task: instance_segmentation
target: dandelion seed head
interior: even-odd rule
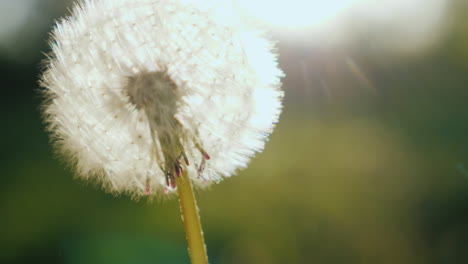
[[[186,170],[194,185],[202,188],[234,174],[238,169],[245,168],[254,154],[263,150],[265,141],[277,121],[281,108],[280,80],[282,73],[278,67],[273,45],[261,32],[242,22],[227,5],[227,1],[193,0],[83,0],[73,10],[72,15],[60,21],[52,31],[51,50],[41,82],[45,93],[44,116],[58,150],[68,158],[80,179],[96,181],[111,193],[125,193],[135,197],[147,194],[171,193],[176,188],[174,178]]]

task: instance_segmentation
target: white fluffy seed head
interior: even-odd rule
[[[233,14],[226,1],[194,0],[85,0],[75,7],[71,16],[59,22],[52,33],[51,45],[52,51],[41,81],[45,91],[44,113],[46,122],[59,151],[69,159],[80,178],[99,182],[108,192],[125,193],[134,197],[175,191],[175,179],[184,169],[197,187],[204,187],[234,174],[237,169],[246,167],[251,157],[263,149],[265,141],[277,121],[281,108],[280,78],[283,74],[278,68],[273,44],[259,32],[245,24]]]

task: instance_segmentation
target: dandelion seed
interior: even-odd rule
[[[245,168],[253,155],[263,149],[266,138],[271,133],[280,113],[282,93],[279,89],[282,72],[278,69],[273,44],[232,13],[227,1],[191,0],[166,1],[159,0],[84,0],[74,8],[71,16],[60,21],[53,31],[50,44],[52,49],[41,82],[45,92],[44,114],[50,132],[61,153],[68,157],[80,178],[99,182],[108,192],[129,194],[134,197],[164,193],[173,193],[176,188],[176,178],[185,172],[195,185],[202,188],[225,177],[233,175],[237,169]]]

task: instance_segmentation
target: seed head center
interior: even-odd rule
[[[192,141],[201,154],[202,158],[198,170],[199,176],[203,171],[206,160],[210,158],[194,135],[189,135],[182,125],[175,117],[180,99],[180,95],[177,86],[165,72],[145,72],[129,77],[125,89],[128,94],[129,100],[139,111],[143,111],[147,117],[153,143],[153,147],[156,159],[166,176],[166,185],[171,188],[175,188],[175,177],[181,175],[183,167],[181,161],[183,160],[188,167],[189,161],[186,154],[184,145],[188,142]],[[148,177],[146,185],[150,185]]]
[[[156,122],[157,125],[163,125],[164,119],[173,119],[177,111],[177,103],[178,99],[177,90],[177,86],[165,72],[142,72],[128,78],[126,89],[131,103],[135,105],[137,109],[145,111],[147,115],[158,118],[156,120],[152,120],[149,122]]]

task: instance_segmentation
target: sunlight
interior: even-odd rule
[[[318,1],[288,0],[278,1],[258,0],[254,1],[246,0],[237,0],[238,7],[249,16],[254,17],[262,22],[280,29],[300,29],[312,27],[325,23],[337,16],[342,11],[347,8],[350,4],[357,0],[340,0]]]

